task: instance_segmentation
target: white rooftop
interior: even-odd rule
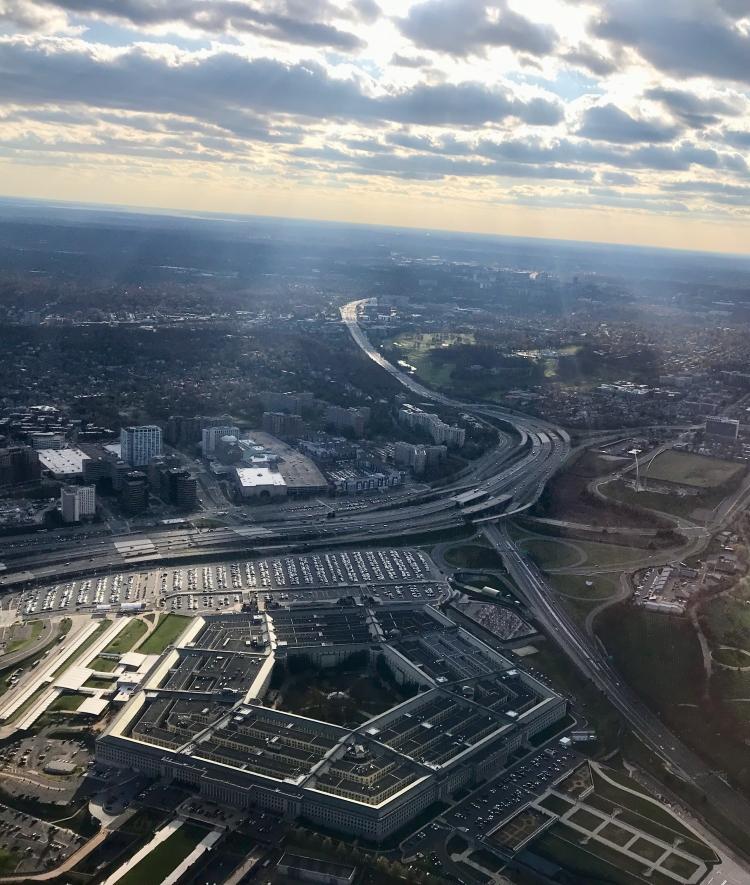
[[[93,671],[87,667],[79,666],[73,666],[66,669],[59,677],[54,680],[54,685],[59,688],[76,691],[80,689],[88,679],[92,675]]]
[[[83,462],[90,459],[84,452],[77,448],[67,448],[58,450],[50,449],[41,449],[38,453],[40,461],[45,469],[50,470],[53,474],[64,475],[71,475],[82,474],[83,468]]]
[[[83,714],[88,714],[98,716],[107,708],[109,701],[105,699],[94,697],[87,697],[75,712]]]
[[[266,467],[237,467],[236,472],[239,483],[244,487],[261,486],[285,486],[286,484],[282,475],[277,471],[273,471]]]

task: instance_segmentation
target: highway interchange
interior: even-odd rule
[[[416,402],[429,401],[470,414],[499,428],[499,443],[447,485],[362,509],[339,512],[335,519],[315,519],[295,511],[273,511],[247,525],[207,529],[156,527],[117,536],[75,533],[42,536],[20,548],[7,542],[0,546],[0,559],[6,565],[0,583],[7,588],[77,576],[103,574],[116,569],[206,561],[251,551],[264,555],[294,550],[312,550],[335,546],[367,544],[458,529],[470,522],[478,523],[499,553],[541,625],[577,666],[608,698],[639,737],[679,776],[700,787],[711,804],[750,835],[750,805],[667,729],[627,688],[600,649],[568,616],[537,569],[523,557],[497,520],[528,508],[537,500],[546,482],[564,464],[572,449],[566,431],[539,419],[513,413],[491,405],[457,401],[425,387],[381,357],[357,322],[358,301],[342,307],[342,320],[362,351],[415,395]]]

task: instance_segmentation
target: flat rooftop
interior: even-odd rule
[[[328,484],[326,479],[316,465],[307,457],[290,446],[273,436],[264,432],[252,431],[252,438],[279,458],[279,471],[288,487],[293,490],[309,488],[327,488]]]
[[[44,449],[37,451],[42,467],[57,475],[69,475],[82,474],[84,461],[89,460],[89,456],[78,448],[66,448],[58,450]]]
[[[285,479],[279,471],[273,470],[267,467],[257,467],[236,467],[235,470],[238,481],[243,488],[275,486],[282,487],[286,485]]]

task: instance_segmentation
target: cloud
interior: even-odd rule
[[[200,32],[216,34],[249,32],[272,40],[304,45],[329,47],[344,51],[353,51],[364,47],[364,41],[355,34],[335,26],[331,21],[340,18],[371,22],[379,15],[379,8],[373,0],[358,0],[341,8],[325,0],[179,0],[35,0],[4,0],[36,11],[40,15],[64,14],[119,22],[137,29],[152,29],[156,27],[186,27]]]
[[[650,89],[645,92],[646,97],[663,104],[670,112],[674,116],[687,126],[698,129],[717,124],[725,116],[736,116],[741,112],[737,104],[723,98],[709,97],[701,97],[687,90],[656,87]]]
[[[66,13],[45,4],[40,5],[30,0],[0,0],[0,24],[5,23],[20,32],[49,33],[55,33],[64,31],[68,29],[68,23]]]
[[[414,56],[409,56],[398,53],[394,53],[390,60],[390,64],[396,66],[408,68],[419,68],[427,66],[430,64],[430,60],[425,56],[418,55]]]
[[[720,3],[709,0],[610,0],[602,5],[602,11],[592,27],[596,36],[634,49],[647,61],[661,70],[684,77],[710,77],[746,83],[750,82],[750,33],[736,21],[748,12],[746,0],[724,0]]]
[[[578,130],[578,134],[594,140],[604,141],[621,144],[648,143],[659,143],[672,141],[681,131],[680,127],[657,120],[649,120],[634,118],[613,104],[591,106],[584,113],[581,125]]]
[[[558,103],[539,98],[523,101],[506,90],[489,88],[479,83],[418,85],[413,88],[376,95],[366,90],[358,78],[339,79],[331,76],[321,64],[313,62],[289,64],[270,58],[249,59],[225,50],[209,55],[186,55],[171,61],[140,45],[106,57],[77,41],[44,41],[39,44],[27,41],[0,41],[0,103],[53,104],[79,103],[95,107],[167,113],[213,119],[222,114],[241,121],[244,114],[281,115],[333,120],[373,121],[377,120],[438,126],[479,126],[515,118],[533,125],[555,125],[563,116]]]
[[[557,35],[551,26],[537,24],[508,8],[506,0],[428,0],[411,8],[406,17],[398,22],[401,32],[418,46],[459,56],[484,53],[490,47],[505,47],[537,56],[542,56],[551,53],[555,47]]]
[[[750,130],[727,130],[722,133],[723,140],[729,144],[742,150],[746,150],[750,149]]]
[[[606,57],[601,55],[594,51],[590,46],[580,45],[563,53],[560,57],[570,64],[577,67],[582,67],[591,73],[601,77],[605,77],[613,73],[617,70],[617,65],[613,57]]]
[[[607,185],[624,186],[630,186],[638,184],[638,178],[628,173],[618,172],[608,172],[606,171],[599,174],[599,178],[602,183]]]

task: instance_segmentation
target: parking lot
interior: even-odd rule
[[[562,778],[581,763],[581,757],[573,751],[554,746],[523,759],[441,815],[437,820],[425,826],[401,844],[404,857],[415,856],[436,867],[446,862],[445,841],[451,833],[457,831],[470,839],[482,840],[486,834],[535,798],[543,794],[552,783]]]
[[[52,727],[43,729],[37,734],[4,746],[0,751],[0,770],[3,780],[3,790],[14,795],[28,795],[41,801],[58,803],[69,801],[75,793],[90,762],[91,755],[77,740],[56,738],[49,735]]]
[[[109,574],[32,589],[23,593],[19,601],[18,612],[24,618],[67,611],[99,609],[141,603],[144,608],[161,607],[199,611],[236,608],[257,592],[286,601],[335,599],[362,590],[388,600],[436,600],[441,590],[440,577],[428,557],[421,550],[392,549],[339,552],[280,557],[271,559],[236,561],[196,566]]]
[[[552,746],[522,761],[505,774],[499,777],[445,814],[445,819],[457,829],[475,837],[480,837],[529,802],[546,791],[551,783],[561,778],[581,762],[581,757],[573,751]]]
[[[86,840],[70,830],[43,821],[0,803],[0,851],[12,853],[18,862],[8,870],[19,873],[39,870],[56,866],[81,845]]]

